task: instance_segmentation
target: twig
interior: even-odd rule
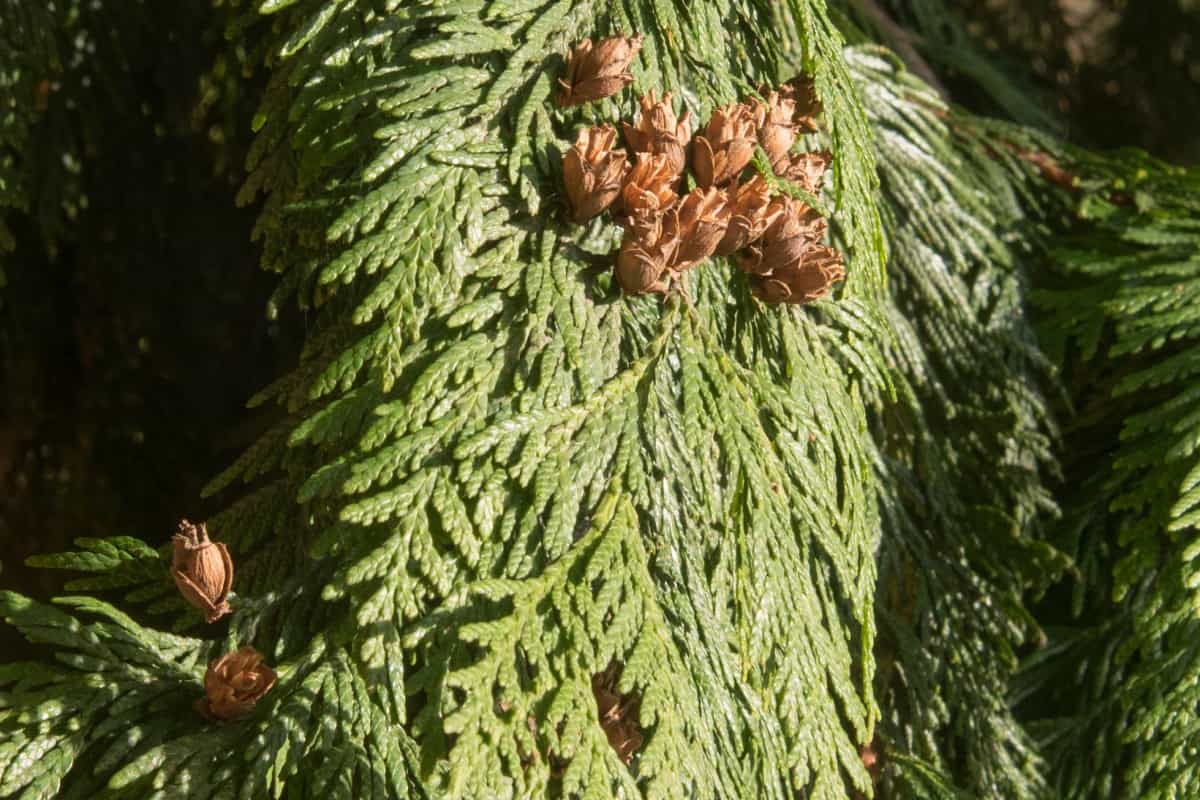
[[[853,4],[880,29],[889,41],[895,51],[908,66],[910,70],[921,78],[940,95],[945,99],[949,99],[949,92],[941,82],[933,69],[916,48],[911,33],[898,24],[875,0],[853,0]]]

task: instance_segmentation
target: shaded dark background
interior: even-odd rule
[[[69,549],[74,538],[132,534],[156,545],[167,541],[179,517],[205,518],[221,498],[201,499],[199,490],[255,436],[256,418],[244,409],[245,400],[285,366],[302,335],[302,321],[268,321],[262,309],[275,281],[260,269],[251,233],[255,212],[235,205],[259,77],[243,67],[249,56],[223,35],[234,15],[207,2],[66,3],[49,13],[43,0],[0,0],[0,69],[18,77],[0,88],[0,166],[8,166],[8,209],[0,208],[11,238],[11,250],[0,252],[0,444],[0,585],[45,599],[72,576],[24,565],[28,555]],[[0,624],[0,652],[10,653],[25,647],[14,631]]]
[[[0,62],[16,77],[0,85],[0,165],[11,183],[0,207],[13,241],[0,254],[0,435],[0,586],[45,598],[59,589],[66,576],[23,566],[28,555],[69,549],[74,538],[126,534],[163,544],[181,516],[204,519],[221,499],[201,500],[200,488],[254,438],[257,422],[243,402],[291,361],[303,335],[302,317],[268,321],[263,309],[274,280],[259,270],[251,232],[255,214],[234,204],[261,75],[246,66],[263,60],[253,49],[254,32],[238,29],[238,9],[208,0],[61,4],[51,13],[41,0],[0,0]],[[1093,147],[1140,146],[1174,162],[1200,161],[1200,2],[1189,0],[945,0],[959,16],[920,20],[918,3],[845,0],[846,13],[881,12],[901,29],[916,30],[909,39],[953,100],[981,113],[1012,116],[1012,110],[954,52],[979,53],[986,67],[1010,77],[1032,109],[1074,142]],[[0,651],[21,646],[9,629],[0,626]]]
[[[1200,0],[953,0],[972,45],[977,46],[1011,74],[1027,81],[1038,102],[1054,117],[1060,133],[1075,143],[1101,150],[1135,145],[1176,164],[1200,163],[1200,136],[1195,134],[1200,118]],[[969,104],[988,111],[986,102],[971,103],[971,86],[962,87]]]

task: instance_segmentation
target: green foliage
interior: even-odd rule
[[[0,794],[24,798],[95,797],[112,772],[138,750],[186,733],[191,728],[187,697],[201,692],[197,671],[208,644],[200,640],[182,638],[145,628],[114,607],[89,597],[62,597],[55,602],[96,619],[87,623],[71,614],[9,592],[0,593],[0,613],[30,641],[55,647],[58,664],[9,663],[0,672],[0,682],[5,688],[0,697],[0,756]]]
[[[77,540],[78,551],[35,558],[33,565],[84,572],[67,591],[106,593],[123,607],[76,595],[46,606],[10,592],[0,596],[4,617],[55,661],[0,666],[0,797],[650,797],[838,799],[874,791],[885,797],[1170,797],[1197,794],[1187,760],[1196,738],[1195,530],[1200,509],[1200,395],[1195,390],[1198,177],[1126,152],[1103,157],[1067,151],[1042,135],[956,112],[874,46],[846,50],[824,0],[618,0],[612,4],[572,0],[269,0],[229,10],[229,62],[266,72],[240,202],[257,204],[263,267],[279,276],[268,312],[305,314],[306,340],[293,368],[250,399],[266,422],[261,436],[207,487],[222,509],[208,524],[236,560],[234,613],[205,640],[157,631],[150,619],[199,630],[166,576],[166,553],[132,537]],[[809,143],[835,152],[832,181],[822,198],[850,274],[837,298],[802,309],[761,306],[738,270],[719,258],[688,274],[688,292],[668,299],[623,297],[610,277],[619,230],[606,220],[569,226],[560,194],[559,156],[578,127],[632,117],[643,91],[671,92],[696,117],[803,70],[814,76],[827,123]],[[565,111],[550,99],[572,43],[621,31],[645,34],[629,91]],[[210,724],[194,712],[207,661],[246,643],[263,650],[280,679],[245,720]],[[635,698],[641,741],[627,764],[610,744],[592,686],[599,673],[619,674],[618,692]],[[28,103],[14,105],[25,117],[0,139],[6,154],[32,137]],[[1078,578],[1072,616],[1056,613],[1062,574]],[[29,190],[3,176],[4,205],[24,208]],[[1047,318],[1036,335],[1027,306],[1032,281]],[[904,4],[928,33],[935,3]],[[993,72],[941,55],[987,86]],[[5,88],[37,74],[1,66]],[[22,30],[59,25],[29,12]]]
[[[127,603],[156,601],[152,609],[164,607],[179,611],[182,607],[175,595],[174,586],[165,574],[163,553],[155,550],[141,540],[131,537],[111,537],[106,539],[79,539],[74,543],[82,549],[78,551],[36,556],[28,560],[29,566],[94,573],[93,577],[77,578],[67,582],[64,588],[72,592],[96,592],[120,589],[131,589],[121,598]]]
[[[220,652],[211,642],[168,635],[142,626],[108,604],[85,597],[63,597],[55,602],[97,619],[91,622],[11,593],[0,594],[0,612],[31,641],[54,646],[60,667],[33,663],[5,664],[0,681],[6,688],[0,702],[1,758],[5,766],[0,782],[2,794],[24,798],[279,797],[285,792],[343,798],[357,797],[402,798],[418,796],[410,793],[405,771],[414,765],[415,749],[402,730],[391,726],[369,699],[367,687],[344,652],[325,648],[315,640],[306,660],[281,668],[286,687],[268,697],[257,720],[244,726],[214,726],[203,722],[191,708],[191,700],[201,697],[204,659]]]
[[[972,796],[955,787],[945,775],[932,768],[926,763],[897,752],[888,751],[886,758],[894,773],[891,777],[896,781],[895,796],[926,798],[933,800],[964,800]]]
[[[276,425],[209,488],[249,485],[209,526],[236,554],[238,598],[224,648],[252,640],[282,669],[279,683],[245,727],[255,734],[244,760],[228,758],[247,738],[187,715],[94,776],[119,795],[168,789],[194,796],[326,793],[376,782],[380,796],[399,796],[408,784],[455,797],[516,794],[790,797],[838,798],[869,783],[857,753],[877,715],[871,695],[876,508],[862,389],[845,374],[848,364],[877,392],[887,384],[878,313],[883,251],[870,132],[822,2],[715,2],[698,7],[635,1],[606,8],[575,2],[361,4],[303,1],[267,4],[272,73],[259,111],[243,201],[264,194],[258,228],[265,267],[281,274],[275,309],[290,299],[315,312],[299,366],[254,399],[279,408]],[[577,230],[562,220],[557,158],[578,124],[630,115],[642,90],[674,91],[700,119],[759,84],[787,79],[803,67],[816,77],[838,162],[831,197],[852,280],[827,315],[759,306],[730,264],[711,263],[690,282],[691,303],[622,298],[606,275],[616,229],[601,223]],[[617,29],[646,34],[632,91],[578,111],[560,112],[549,99],[570,44]],[[639,695],[645,743],[627,768],[607,746],[589,683],[614,660],[622,665],[621,689]],[[54,566],[95,565],[91,553],[55,559]],[[324,773],[300,765],[337,755]],[[336,764],[355,764],[360,778],[347,778]]]
[[[486,579],[468,588],[471,594],[487,601],[496,612],[480,609],[487,618],[452,627],[458,647],[448,647],[437,615],[413,629],[408,641],[430,654],[428,666],[412,682],[444,695],[444,719],[430,703],[413,722],[422,739],[444,740],[446,734],[459,737],[449,749],[448,793],[469,797],[544,794],[548,782],[561,781],[561,793],[603,797],[623,791],[638,793],[638,783],[613,752],[600,726],[588,721],[596,710],[591,681],[599,666],[618,659],[623,665],[621,691],[640,695],[640,721],[656,731],[638,757],[638,775],[646,784],[648,797],[736,795],[741,776],[714,776],[706,766],[719,760],[718,740],[707,732],[721,729],[719,719],[706,711],[694,686],[673,679],[686,671],[656,597],[634,509],[627,501],[610,493],[597,506],[591,528],[564,557],[530,580]],[[456,667],[446,659],[450,654],[471,652],[475,644],[482,656]],[[538,767],[549,760],[552,772]]]
[[[884,782],[894,797],[946,797],[945,775],[962,786],[965,796],[1037,797],[1046,793],[1037,751],[1013,715],[1007,696],[1021,646],[1040,635],[1023,598],[1028,589],[1043,590],[1065,566],[1065,559],[1044,543],[1041,523],[1056,509],[1045,484],[1056,468],[1051,446],[1056,434],[1041,390],[1052,384],[1024,306],[1024,267],[1033,246],[1016,232],[1024,212],[1011,174],[965,117],[952,114],[927,87],[900,71],[882,50],[856,51],[852,63],[877,133],[884,219],[891,247],[888,357],[894,368],[895,397],[879,397],[872,419],[883,523],[878,598],[880,672],[877,693],[884,711],[882,732],[893,754]]]
[[[1165,166],[1140,153],[1126,152],[1103,158],[1075,151],[1064,156],[1081,190],[1069,207],[1066,229],[1051,253],[1057,271],[1037,298],[1054,314],[1045,339],[1064,356],[1077,413],[1068,441],[1067,477],[1078,477],[1068,496],[1064,542],[1082,570],[1072,603],[1078,620],[1029,666],[1028,692],[1044,692],[1066,672],[1074,692],[1060,694],[1054,707],[1062,716],[1045,720],[1040,728],[1054,755],[1059,786],[1070,797],[1188,798],[1200,790],[1187,756],[1200,737],[1195,678],[1200,672],[1195,611],[1200,580],[1194,541],[1200,522],[1196,484],[1200,469],[1200,393],[1195,389],[1200,360],[1196,297],[1200,289],[1200,173]]]

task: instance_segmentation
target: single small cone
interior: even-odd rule
[[[878,785],[883,769],[883,764],[875,745],[875,743],[861,745],[859,752],[860,758],[863,765],[870,777],[873,789],[872,796],[876,796]],[[852,795],[852,800],[867,800],[867,795],[856,789]]]
[[[758,129],[758,140],[767,154],[773,170],[776,174],[780,174],[788,162],[789,152],[797,138],[796,126],[794,122],[795,104],[793,100],[775,91],[766,94],[765,102],[756,101],[753,105]]]
[[[714,251],[714,255],[727,256],[758,240],[774,222],[783,210],[777,205],[772,205],[770,188],[761,175],[755,175],[751,180],[739,185],[735,184],[727,188],[726,194],[731,211],[730,219],[725,234]]]
[[[573,221],[582,223],[605,210],[619,197],[628,166],[625,151],[611,148],[616,141],[616,130],[608,125],[580,130],[575,143],[563,156],[563,171],[564,183]]]
[[[256,704],[273,686],[277,678],[276,673],[263,662],[263,656],[250,646],[244,646],[238,650],[227,653],[209,664],[204,679],[205,697],[197,701],[195,710],[210,720],[228,720],[240,718],[250,713]]]
[[[814,132],[818,129],[816,118],[823,112],[823,106],[816,92],[815,84],[812,78],[806,75],[799,75],[781,86],[778,90],[781,96],[792,101],[794,108],[793,123],[798,130],[805,133]]]
[[[677,227],[671,232],[678,237],[679,244],[672,267],[676,271],[683,271],[697,264],[712,255],[723,238],[729,223],[731,210],[725,193],[714,187],[704,189],[698,187],[685,196],[674,214],[669,215],[663,222]]]
[[[754,109],[745,104],[733,104],[716,110],[701,134],[695,137],[693,145],[693,172],[700,187],[721,186],[737,178],[753,157],[757,142],[757,124]]]
[[[798,304],[813,302],[826,296],[832,289],[833,285],[845,278],[845,271],[841,254],[829,247],[819,244],[813,246],[803,258],[766,276],[751,278],[751,288],[754,295],[764,302]]]
[[[645,740],[639,724],[640,699],[637,695],[620,693],[619,684],[622,667],[618,662],[613,662],[605,671],[594,675],[592,681],[593,694],[596,700],[599,721],[612,748],[623,763],[629,764]]]
[[[791,155],[789,160],[777,174],[795,183],[811,194],[819,196],[825,174],[834,157],[830,151],[818,151]]]
[[[679,199],[674,189],[677,177],[673,170],[668,156],[663,154],[636,153],[636,164],[627,174],[625,184],[621,194],[623,212],[630,217],[659,213],[671,207]]]
[[[628,68],[640,49],[643,38],[639,35],[629,37],[617,35],[594,42],[585,38],[573,50],[568,60],[566,78],[558,81],[560,88],[557,98],[559,105],[569,107],[610,96],[618,92],[634,80]]]
[[[806,252],[819,242],[827,227],[826,221],[813,209],[789,196],[780,196],[772,200],[772,211],[778,215],[757,244],[750,246],[738,263],[743,271],[757,275],[766,275],[789,267],[804,256]]]
[[[194,524],[185,519],[180,522],[173,537],[173,549],[171,575],[184,598],[188,603],[204,612],[206,622],[211,623],[232,612],[227,600],[231,590],[234,572],[232,560],[225,545],[210,541],[205,523]]]
[[[618,255],[616,267],[616,277],[624,293],[631,295],[651,293],[665,294],[668,289],[668,276],[679,246],[679,239],[667,228],[675,228],[677,223],[673,220],[664,225],[664,216],[674,217],[676,212],[672,210],[663,215],[639,215],[630,219]]]
[[[681,175],[686,167],[686,147],[691,137],[690,122],[690,112],[686,112],[678,120],[672,106],[670,93],[665,94],[660,102],[656,100],[654,92],[641,97],[641,115],[636,126],[623,122],[624,138],[633,152],[659,154],[667,156],[672,169],[676,175]]]
[[[769,240],[772,246],[768,252],[778,252],[777,259],[790,260],[789,248],[785,243],[798,240],[805,240],[811,243],[817,243],[825,235],[828,226],[827,220],[814,209],[797,199],[786,195],[779,197],[776,201],[782,212],[770,230],[766,233],[764,238]]]

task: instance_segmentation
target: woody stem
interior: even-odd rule
[[[933,69],[916,48],[912,34],[899,25],[876,0],[852,0],[854,6],[879,29],[887,39],[889,44],[908,66],[911,71],[920,77],[943,97],[948,99],[949,93],[937,76]]]

